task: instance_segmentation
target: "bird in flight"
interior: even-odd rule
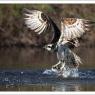
[[[37,10],[32,10],[24,9],[24,20],[27,27],[28,28],[32,31],[33,31],[39,35],[42,35],[44,33],[49,33],[53,32],[53,34],[51,38],[50,37],[51,41],[51,42],[46,44],[44,47],[49,51],[52,51],[53,50],[57,52],[57,57],[59,61],[58,63],[52,66],[52,69],[56,69],[61,71],[63,70],[65,65],[66,65],[73,67],[78,68],[80,63],[82,63],[80,57],[77,55],[72,51],[70,46],[77,47],[80,45],[79,42],[79,38],[81,38],[83,34],[84,34],[88,31],[90,30],[90,26],[95,23],[94,21],[87,20],[83,19],[75,18],[62,18],[61,21],[61,30],[59,30],[59,29],[53,20],[46,14],[41,11]]]

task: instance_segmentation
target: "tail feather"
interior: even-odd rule
[[[73,52],[74,57],[76,65],[77,64],[82,64],[81,58]]]

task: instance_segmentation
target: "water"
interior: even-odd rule
[[[34,92],[36,89],[37,91],[37,88],[36,86],[40,87],[39,86],[43,87],[44,86],[48,87],[50,86],[53,88],[45,89],[47,88],[43,89],[45,88],[41,89],[38,89],[39,90],[45,91],[43,90],[49,91],[47,90],[56,91],[63,91],[63,87],[64,89],[64,91],[72,91],[72,89],[75,91],[77,91],[84,88],[82,86],[90,85],[88,86],[93,85],[94,87],[95,83],[95,70],[79,70],[79,77],[75,78],[67,78],[59,77],[55,75],[51,74],[52,75],[43,74],[43,71],[45,70],[0,70],[0,91],[2,86],[3,88],[5,85],[5,89],[1,89],[4,90],[13,90],[13,87],[15,91],[17,89],[15,89],[18,85],[19,89],[18,90],[20,90],[20,88],[27,86],[26,87],[26,88],[31,87],[31,90],[33,90],[33,85],[35,88]],[[76,88],[77,86],[77,90]],[[22,90],[24,90],[23,88]]]
[[[56,55],[48,52],[42,49],[26,48],[9,48],[11,49],[5,48],[1,48],[0,51],[0,91],[95,91],[95,64],[94,66],[95,58],[95,49],[89,49],[81,48],[76,52],[84,59],[83,62],[84,64],[80,66],[78,75],[79,73],[78,77],[71,77],[65,78],[61,76],[58,76],[55,72],[55,74],[50,71],[51,66],[55,64],[57,62]],[[42,72],[48,71],[49,69],[49,73],[47,74],[46,74]],[[82,52],[83,51],[85,52]]]
[[[64,78],[69,78],[67,77],[75,78],[79,77],[79,73],[78,68],[69,68],[68,66],[64,66],[64,69],[62,70],[55,69],[51,68],[52,69],[46,69],[43,73],[43,74],[48,75],[54,75],[59,77],[60,76]]]

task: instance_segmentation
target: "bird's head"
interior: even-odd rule
[[[48,44],[44,46],[45,49],[49,51],[55,51],[56,49],[56,45],[54,44]]]
[[[47,44],[49,45],[45,45],[44,48],[49,51],[51,51],[53,46],[53,44]]]

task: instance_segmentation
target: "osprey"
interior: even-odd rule
[[[52,69],[54,69],[54,68],[61,71],[63,70],[65,65],[67,64],[70,68],[70,65],[72,68],[72,66],[76,68],[78,67],[81,62],[82,64],[80,57],[78,56],[71,50],[70,45],[72,45],[74,47],[78,47],[79,45],[79,39],[85,32],[89,31],[91,25],[95,23],[95,22],[88,20],[76,18],[62,18],[61,21],[61,30],[59,30],[59,29],[52,19],[46,14],[41,11],[36,10],[32,10],[24,9],[24,18],[26,26],[31,30],[35,32],[39,35],[44,34],[42,33],[47,33],[49,28],[49,31],[53,32],[53,34],[51,38],[51,42],[47,44],[44,46],[47,50],[51,51],[52,50],[56,50],[57,52],[57,57],[59,61],[58,63],[52,66]]]

